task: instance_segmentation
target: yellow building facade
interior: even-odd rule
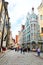
[[[43,0],[42,1],[42,2],[38,8],[39,17],[39,21],[40,29],[40,36],[43,37]]]
[[[40,27],[40,36],[39,45],[42,51],[43,51],[43,0],[42,1],[41,3],[38,7],[38,19]]]
[[[7,2],[4,0],[0,0],[0,52],[2,47],[7,47],[9,40],[8,42],[9,38],[9,34],[10,28],[9,20],[8,7],[8,2]]]

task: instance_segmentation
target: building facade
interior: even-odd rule
[[[29,12],[26,17],[25,29],[23,31],[23,43],[25,44],[25,48],[28,44],[30,48],[32,51],[32,48],[36,49],[36,44],[38,44],[39,35],[40,29],[40,27],[38,21],[38,17],[34,12],[34,8],[32,8],[32,13],[30,14]]]
[[[19,36],[17,35],[16,34],[15,41],[18,45],[18,40]]]
[[[40,28],[40,38],[39,42],[42,52],[43,50],[43,0],[42,1],[41,3],[38,7],[38,17]]]
[[[19,31],[19,37],[18,42],[20,45],[21,47],[23,43],[24,45],[24,41],[23,37],[24,39],[23,30],[25,29],[25,25],[22,25],[21,27],[21,31]]]
[[[8,48],[12,48],[10,47],[14,46],[14,39],[12,39],[12,32],[10,30],[10,35],[9,39]]]
[[[7,46],[8,34],[8,29],[10,29],[9,23],[9,19],[8,10],[8,2],[5,2],[5,0],[0,0],[0,50],[2,47],[6,47]]]
[[[30,46],[31,50],[33,47],[35,49],[36,48],[36,44],[38,44],[39,35],[40,29],[40,27],[38,21],[38,14],[37,16],[34,12],[34,8],[32,8],[32,14],[30,16]]]
[[[42,1],[39,7],[38,8],[38,13],[40,14],[36,15],[34,12],[34,8],[32,8],[32,12],[31,15],[28,11],[26,18],[25,29],[24,28],[21,32],[20,30],[19,39],[19,41],[22,45],[22,43],[25,44],[25,48],[28,44],[31,50],[34,49],[36,49],[38,45],[39,46],[40,46],[41,51],[43,51],[43,0]]]

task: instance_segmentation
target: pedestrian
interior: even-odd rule
[[[21,48],[21,54],[22,52],[22,46]]]
[[[30,49],[29,44],[27,47],[27,50],[29,53]]]
[[[25,47],[23,47],[23,54],[25,54]]]
[[[23,54],[25,54],[25,46],[23,44],[22,51],[23,49]]]
[[[38,56],[40,56],[40,46],[39,48],[38,46],[37,51]]]

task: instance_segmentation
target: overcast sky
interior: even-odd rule
[[[9,2],[8,9],[10,20],[11,25],[12,37],[15,38],[15,35],[19,33],[17,32],[21,30],[21,25],[24,24],[25,24],[25,22],[26,16],[28,12],[31,13],[31,8],[34,7],[36,15],[37,13],[38,15],[38,11],[37,8],[40,4],[42,0],[4,0],[8,2]]]

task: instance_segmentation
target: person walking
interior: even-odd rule
[[[39,48],[38,46],[37,51],[38,56],[40,56],[40,46]]]
[[[20,50],[21,50],[21,54],[22,52],[22,46]]]
[[[29,53],[30,49],[29,45],[27,45],[27,46],[27,50]]]
[[[23,43],[22,48],[23,54],[25,54],[25,47]]]

